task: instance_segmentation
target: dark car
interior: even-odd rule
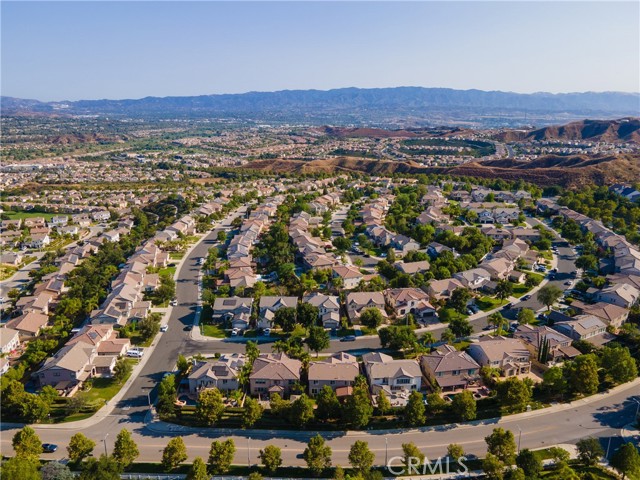
[[[526,301],[530,299],[531,297],[532,296],[528,294],[521,297],[521,301]]]
[[[41,445],[44,453],[54,453],[58,448],[59,447],[55,444],[52,444],[46,443]]]
[[[355,335],[349,335],[342,337],[340,341],[342,342],[346,342],[355,341],[356,339]]]
[[[512,308],[513,307],[513,303],[510,303],[506,304],[503,308],[506,310],[508,310]]]
[[[184,331],[191,331],[193,329],[193,325],[188,325],[184,327]]]
[[[494,330],[495,327],[493,325],[489,324],[490,325],[486,325],[483,329],[483,331]]]

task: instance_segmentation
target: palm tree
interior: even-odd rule
[[[430,332],[425,332],[420,338],[420,343],[425,346],[430,347],[436,342],[435,336]]]
[[[495,328],[495,333],[497,334],[499,330],[502,330],[502,327],[505,326],[508,321],[504,318],[500,312],[495,312],[488,317],[488,322],[489,324],[494,326]]]

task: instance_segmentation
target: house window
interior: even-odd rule
[[[229,381],[227,379],[223,379],[222,383],[225,384]]]
[[[411,379],[407,378],[399,378],[396,380],[396,384],[409,384],[411,383]]]
[[[453,372],[452,370],[452,375],[459,375],[460,373],[460,371],[458,370],[454,370]]]
[[[331,385],[335,385],[336,382],[333,380],[331,381],[330,382]]]
[[[255,383],[258,384],[263,385],[261,384],[266,384],[266,380],[256,380]]]
[[[60,377],[60,373],[58,372],[54,372],[53,375],[55,377]]]

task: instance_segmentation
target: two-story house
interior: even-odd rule
[[[352,386],[360,371],[356,357],[347,353],[339,352],[322,361],[314,362],[309,363],[308,381],[309,385],[309,395],[314,396],[318,394],[322,388],[326,385],[330,387],[335,391],[339,388]]]
[[[444,345],[435,351],[420,358],[420,364],[426,377],[437,385],[443,392],[464,389],[478,381],[480,366],[470,355],[465,352],[456,350],[452,345]]]
[[[424,320],[434,317],[436,310],[429,301],[429,295],[424,291],[418,288],[399,288],[395,289],[387,289],[383,292],[388,305],[392,308],[397,318],[403,318],[410,313],[418,320]]]
[[[377,352],[371,352],[363,355],[362,359],[365,373],[369,383],[372,395],[376,395],[381,390],[390,393],[401,391],[409,392],[414,390],[419,391],[422,386],[422,372],[419,364],[417,360],[410,359],[394,360],[391,356]]]
[[[290,358],[285,353],[269,354],[262,354],[254,361],[252,372],[250,376],[250,391],[253,396],[269,396],[274,393],[277,393],[283,397],[288,397],[292,392],[294,386],[300,382],[302,364],[299,360]]]
[[[320,319],[324,328],[335,330],[340,327],[340,301],[338,296],[334,296],[317,293],[313,293],[303,297],[303,302],[308,303],[318,308]]]
[[[258,328],[273,328],[273,320],[277,311],[282,307],[296,308],[298,301],[298,297],[286,296],[261,296],[259,304],[259,311]]]
[[[246,361],[245,355],[240,353],[234,353],[230,354],[224,354],[215,360],[196,363],[188,377],[189,387],[190,393],[194,394],[208,388],[216,388],[223,392],[228,392],[238,390],[239,388],[238,376]]]
[[[499,336],[497,337],[488,336],[481,337],[479,342],[473,343],[469,346],[468,351],[469,355],[481,366],[486,366],[499,369],[502,375],[506,377],[529,373],[531,368],[531,353],[521,340]]]

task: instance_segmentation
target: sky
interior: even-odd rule
[[[257,2],[83,1],[59,2],[1,1],[1,95],[50,101],[109,98],[113,99],[301,89],[363,88],[413,86],[529,92],[640,91],[640,2],[544,2],[540,1],[356,2],[324,1]]]

